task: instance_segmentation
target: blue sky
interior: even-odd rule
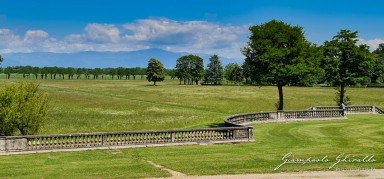
[[[380,43],[384,43],[384,12],[383,8],[384,2],[371,0],[360,1],[350,0],[317,1],[311,0],[264,0],[139,0],[135,1],[123,0],[0,0],[0,54],[20,52],[62,52],[69,53],[83,51],[130,51],[154,48],[159,48],[170,51],[181,52],[211,54],[215,53],[227,58],[243,58],[239,50],[246,44],[249,34],[248,27],[266,22],[273,19],[281,20],[290,24],[302,26],[309,41],[319,44],[331,39],[340,29],[348,29],[359,32],[360,43],[366,43],[374,50]]]

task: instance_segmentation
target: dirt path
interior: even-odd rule
[[[281,173],[259,174],[252,174],[230,175],[223,175],[201,176],[188,176],[182,173],[166,168],[163,166],[156,164],[151,161],[146,161],[150,164],[165,171],[169,172],[172,176],[167,178],[162,179],[256,179],[254,178],[261,179],[285,179],[308,178],[316,179],[327,178],[349,179],[364,178],[371,178],[377,179],[381,178],[384,179],[384,169],[371,170],[361,171],[321,171],[305,172],[285,173]],[[158,178],[150,178],[153,179],[160,179]]]
[[[170,169],[166,168],[163,166],[156,164],[155,163],[151,161],[146,161],[150,164],[156,167],[157,168],[159,168],[168,172],[172,175],[171,176],[170,178],[185,178],[188,177],[184,174]]]

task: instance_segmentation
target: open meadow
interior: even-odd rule
[[[107,150],[100,150],[76,152],[56,152],[52,153],[8,156],[0,156],[0,177],[11,178],[125,178],[162,177],[171,176],[166,172],[151,165],[146,161],[151,161],[176,171],[190,175],[205,175],[282,172],[324,170],[334,170],[338,168],[356,167],[378,169],[384,169],[384,116],[376,115],[348,115],[348,119],[344,120],[259,124],[254,126],[254,138],[256,142],[239,144],[207,145]],[[238,113],[276,110],[275,105],[278,99],[277,88],[273,86],[269,87],[241,86],[195,86],[179,85],[179,80],[167,80],[155,86],[144,80],[38,80],[41,89],[47,92],[51,101],[49,118],[38,134],[50,134],[96,132],[143,130],[174,129],[217,126],[222,124],[224,117]],[[304,109],[314,106],[334,105],[335,89],[326,87],[284,87],[285,110]],[[351,98],[353,105],[373,105],[384,108],[384,92],[382,88],[348,88],[347,93]],[[286,164],[274,172],[275,167],[282,163],[282,157],[291,151],[296,158],[305,159],[309,157],[317,159],[328,155],[329,161],[309,164]],[[336,160],[337,156],[344,153],[357,158],[374,155],[375,162],[342,162],[330,169],[329,168]],[[0,86],[17,81],[1,78]]]

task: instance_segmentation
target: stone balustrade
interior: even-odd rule
[[[233,115],[225,118],[224,121],[225,122],[227,126],[242,126],[246,123],[248,123],[256,121],[263,121],[270,120],[275,114],[272,112],[253,112],[255,113],[251,113],[239,114]]]
[[[302,111],[283,111],[284,119],[306,119],[323,118],[327,118],[325,119],[332,118],[342,118],[344,117],[343,112],[342,110],[336,109],[337,110],[334,109],[330,110],[312,110],[306,111],[308,110]]]
[[[227,126],[240,126],[249,125],[257,123],[272,122],[284,121],[297,120],[325,119],[341,119],[346,118],[346,114],[384,114],[384,111],[377,107],[373,106],[347,106],[345,111],[341,110],[339,106],[317,106],[315,107],[311,107],[306,110],[291,110],[271,112],[260,112],[239,114],[230,116],[225,118],[224,121]]]
[[[358,106],[346,106],[345,112],[347,113],[345,114],[372,114],[370,113],[379,114],[384,114],[384,111],[379,108],[375,106],[364,105],[360,105]],[[337,106],[336,106],[315,106],[308,109],[315,110],[336,110],[341,108]]]
[[[253,141],[252,127],[226,127],[222,128],[191,129],[177,130],[148,131],[126,132],[91,133],[70,134],[50,135],[16,136],[18,137],[9,136],[0,138],[0,150],[7,152],[10,151],[28,151],[45,150],[66,149],[87,148],[91,148],[111,146],[128,146],[141,145],[164,144],[173,144],[177,143],[180,144],[190,142],[210,142],[214,141],[227,142],[242,142]]]
[[[0,154],[3,153],[18,151],[47,151],[65,149],[81,149],[120,146],[126,147],[145,146],[170,145],[191,143],[195,144],[202,143],[222,143],[245,142],[253,141],[253,128],[245,126],[252,124],[266,122],[291,121],[298,120],[325,119],[344,119],[346,114],[384,114],[384,111],[377,107],[373,106],[347,106],[345,112],[336,106],[319,106],[313,107],[306,110],[295,110],[268,112],[258,112],[233,115],[225,118],[224,121],[227,127],[216,128],[194,129],[169,130],[153,131],[119,132],[89,133],[70,134],[48,135],[12,136],[0,136]]]

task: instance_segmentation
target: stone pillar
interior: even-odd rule
[[[6,137],[5,140],[5,150],[6,152],[11,151],[22,151],[27,149],[27,139],[23,137]]]
[[[277,111],[277,114],[278,118],[276,119],[281,120],[285,119],[284,115],[284,111]]]
[[[254,140],[253,139],[253,127],[249,127],[248,130],[248,141]]]
[[[234,135],[234,139],[249,139],[249,133],[248,129],[236,129],[232,132],[235,132],[233,133]]]
[[[0,152],[5,152],[6,150],[5,145],[5,141],[6,141],[5,137],[0,137]]]
[[[269,118],[275,120],[279,119],[278,118],[278,113],[276,112],[269,112]]]

